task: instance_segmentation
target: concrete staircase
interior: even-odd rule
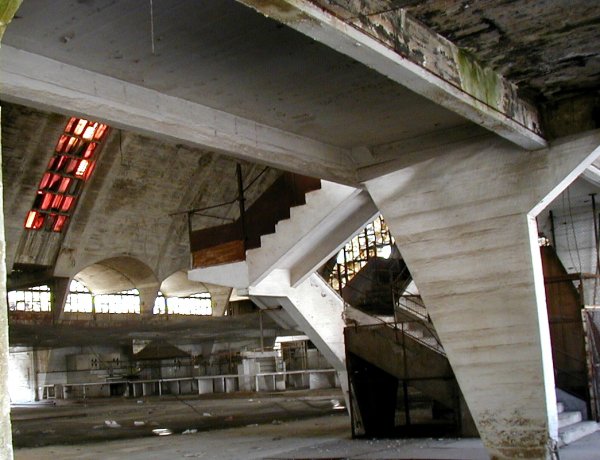
[[[583,416],[581,412],[576,410],[570,411],[565,411],[565,406],[563,402],[558,402],[557,407],[559,415],[559,445],[562,446],[570,444],[599,430],[600,430],[600,424],[594,421],[590,421],[582,420]]]
[[[378,211],[367,193],[362,190],[322,180],[320,189],[308,192],[305,196],[306,204],[290,208],[289,217],[278,222],[275,227],[275,232],[260,236],[260,247],[246,251],[245,260],[206,267],[196,268],[188,271],[188,277],[192,280],[232,287],[243,290],[260,283],[274,270],[288,270],[291,286],[298,285],[334,254],[355,234],[377,215]]]

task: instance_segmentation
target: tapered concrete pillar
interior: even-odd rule
[[[9,460],[13,458],[12,440],[10,416],[10,400],[8,392],[8,324],[6,294],[6,244],[4,229],[3,196],[1,160],[1,143],[0,146],[0,458]],[[7,26],[11,21],[20,5],[23,0],[0,0],[0,41],[1,41]]]
[[[364,171],[365,185],[388,223],[426,304],[482,438],[492,458],[549,458],[558,429],[551,351],[535,216],[600,154],[600,131],[566,140],[541,151],[527,152],[491,136],[473,142],[450,146],[443,151],[423,151],[400,155],[401,160],[386,166],[388,174],[380,168]]]

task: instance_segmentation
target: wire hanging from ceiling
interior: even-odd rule
[[[155,49],[154,28],[154,22],[153,5],[153,1],[149,0],[150,12],[150,21],[151,41],[151,47],[152,55],[155,55]]]

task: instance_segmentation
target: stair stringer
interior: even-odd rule
[[[345,325],[343,317],[344,305],[343,300],[318,274],[314,273],[295,287],[290,286],[289,270],[273,270],[258,286],[251,286],[248,293],[251,300],[262,308],[272,308],[280,305],[295,322],[299,329],[305,333],[329,363],[337,372],[346,402],[346,407],[349,407],[348,380],[345,359],[344,329]]]
[[[261,247],[247,252],[247,259],[250,285],[256,285],[266,278],[273,270],[282,269],[289,270],[292,287],[298,285],[340,249],[350,239],[378,215],[379,211],[366,191],[322,180],[322,189],[307,193],[305,205],[290,208],[290,218],[280,221],[276,226],[275,233],[261,236]]]
[[[187,275],[190,280],[243,289],[257,285],[266,278],[275,270],[287,270],[290,274],[291,284],[297,286],[334,254],[380,212],[377,208],[366,191],[322,180],[322,188],[306,194],[306,204],[290,208],[290,218],[282,220],[277,224],[275,233],[261,236],[261,247],[247,251],[245,261],[236,262],[189,270]]]
[[[248,266],[246,261],[241,261],[237,262],[229,263],[214,266],[191,269],[187,272],[189,280],[205,283],[207,283],[244,290],[248,287],[249,283],[248,270]]]

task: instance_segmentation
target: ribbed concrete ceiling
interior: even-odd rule
[[[372,70],[232,0],[183,0],[153,3],[155,51],[153,55],[149,2],[145,0],[118,2],[111,0],[70,1],[58,0],[51,2],[29,0],[24,2],[2,41],[11,46],[205,105],[312,138],[343,146],[380,144],[466,123],[464,119],[407,90]]]

